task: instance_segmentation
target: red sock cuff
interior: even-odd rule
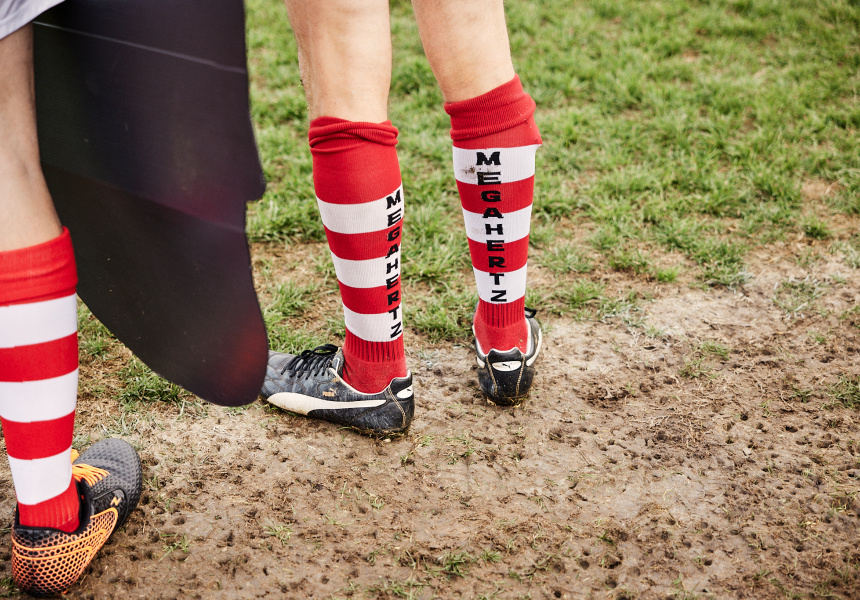
[[[486,323],[498,328],[504,328],[518,325],[525,321],[524,313],[525,299],[521,298],[512,302],[503,304],[495,304],[479,301],[477,318]]]
[[[531,121],[536,107],[535,102],[524,90],[518,76],[516,74],[512,80],[478,97],[458,102],[445,103],[444,107],[451,120],[450,134],[453,141],[463,141],[494,134],[511,129],[521,124]],[[534,131],[535,143],[541,143],[539,134],[535,126]]]
[[[475,333],[482,348],[486,353],[491,349],[506,351],[518,346],[522,352],[527,352],[529,328],[524,315],[524,297],[510,303],[504,304],[492,304],[480,301],[474,323]]]
[[[76,483],[73,478],[68,488],[60,495],[47,501],[33,505],[18,504],[19,521],[23,526],[36,527],[49,527],[62,530],[67,533],[73,533],[79,526],[79,516],[80,508]]]
[[[36,302],[62,297],[74,293],[77,282],[77,277],[74,254],[69,231],[64,227],[62,233],[57,237],[41,244],[20,249],[0,252],[0,306]]]
[[[355,122],[329,117],[320,117],[310,122],[309,141],[313,158],[313,176],[317,197],[326,202],[338,204],[352,204],[373,201],[392,193],[400,187],[401,181],[396,149],[398,130],[389,122],[381,123]]]
[[[345,381],[362,393],[376,393],[384,389],[390,383],[393,378],[406,376],[407,372],[404,347],[402,337],[392,342],[370,342],[362,340],[347,330],[343,350],[345,361],[343,376]]]
[[[310,145],[314,154],[337,151],[349,146],[353,143],[360,141],[370,142],[388,146],[396,146],[398,131],[390,121],[379,123],[350,121],[333,117],[324,117],[315,118],[310,124],[308,136]],[[341,140],[340,144],[324,144],[336,140]]]

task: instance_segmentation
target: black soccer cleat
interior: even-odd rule
[[[76,582],[98,551],[117,528],[124,524],[139,501],[142,489],[142,469],[140,459],[131,445],[119,439],[105,439],[96,443],[73,461],[72,473],[80,499],[80,524],[76,532],[68,533],[50,528],[25,527],[20,524],[17,514],[12,530],[12,575],[19,588],[36,596],[54,595],[65,591]]]
[[[478,379],[482,391],[490,401],[497,405],[514,406],[523,402],[528,396],[533,381],[535,370],[533,365],[541,348],[542,338],[541,326],[535,317],[537,311],[529,308],[525,308],[525,315],[529,331],[527,352],[523,353],[518,347],[504,352],[492,349],[484,355],[476,336],[474,341],[478,371]]]
[[[386,388],[379,393],[369,394],[357,391],[342,379],[344,360],[343,351],[330,344],[326,344],[311,350],[306,350],[298,356],[270,351],[266,376],[261,393],[265,400],[285,410],[342,425],[370,435],[385,435],[403,433],[409,426],[414,414],[414,399],[411,373],[402,378],[394,378]]]

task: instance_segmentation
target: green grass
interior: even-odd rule
[[[469,292],[459,292],[450,291],[437,294],[425,294],[421,302],[413,302],[412,297],[420,295],[416,293],[404,295],[405,309],[405,319],[415,331],[424,335],[432,342],[449,341],[461,341],[469,339],[471,332],[472,315],[477,298],[476,294]]]
[[[648,271],[649,262],[647,258],[641,254],[638,250],[633,252],[627,251],[623,249],[615,250],[610,256],[608,263],[610,268],[619,271],[629,271],[636,274],[641,274]]]
[[[306,349],[311,349],[323,344],[333,342],[332,338],[318,331],[301,328],[297,328],[289,322],[273,322],[266,320],[270,349],[276,351],[297,354]]]
[[[828,286],[809,276],[802,280],[790,279],[780,282],[773,298],[774,302],[787,313],[794,315],[804,312],[812,312],[816,307],[816,302],[825,292]]]
[[[715,369],[711,361],[715,360],[722,361],[726,361],[731,353],[731,349],[717,342],[710,340],[706,340],[699,345],[692,354],[685,357],[684,362],[679,371],[679,375],[684,378],[693,379],[704,378],[708,379],[713,377]]]
[[[178,404],[192,396],[179,386],[161,378],[136,357],[132,357],[126,365],[118,374],[119,378],[125,383],[124,387],[117,396],[122,406],[127,410],[132,409],[141,403],[147,403],[159,401]]]
[[[79,338],[79,353],[80,361],[85,364],[98,360],[102,360],[108,357],[116,343],[115,338],[101,322],[93,316],[87,307],[79,301],[77,315]]]
[[[452,552],[446,553],[439,557],[438,562],[441,567],[443,572],[449,576],[463,577],[467,576],[471,565],[478,560],[473,555],[466,551]]]
[[[303,314],[310,305],[314,298],[318,297],[319,293],[319,285],[315,283],[304,285],[298,285],[291,281],[277,285],[273,293],[273,299],[267,310],[277,314],[279,317],[284,318]]]
[[[577,280],[569,288],[557,292],[557,297],[565,304],[567,309],[573,311],[580,309],[588,305],[596,305],[603,295],[604,286],[593,282],[589,280]]]
[[[804,219],[801,223],[801,227],[805,235],[810,238],[822,240],[828,239],[833,236],[828,224],[813,216],[811,216]]]
[[[840,403],[847,408],[856,410],[860,409],[860,376],[854,375],[852,376],[841,376],[837,383],[832,386],[829,392],[832,398]]]
[[[541,256],[541,265],[558,275],[562,275],[568,273],[587,273],[592,271],[594,267],[591,260],[580,251],[570,245],[566,245],[553,248]]]
[[[677,267],[669,267],[664,269],[656,268],[653,269],[652,273],[655,280],[662,283],[671,283],[677,280],[680,269]]]
[[[846,242],[839,245],[841,251],[847,264],[853,269],[860,268],[860,235],[855,234]]]
[[[0,579],[0,597],[4,598],[9,597],[19,597],[20,591],[11,576],[7,576]]]
[[[265,535],[275,537],[279,542],[280,540],[282,546],[285,546],[292,536],[293,532],[291,528],[287,525],[281,524],[273,524],[263,527],[263,531]]]
[[[326,293],[318,282],[301,285],[291,281],[272,285],[270,299],[263,303],[263,316],[268,332],[270,349],[295,354],[307,349],[332,341],[333,336],[344,336],[344,328],[341,315],[331,315],[322,327],[304,327],[299,324],[303,315],[312,307],[314,301]],[[328,259],[327,264],[332,264]]]
[[[633,279],[674,285],[687,274],[704,286],[739,287],[750,279],[748,253],[768,244],[802,237],[814,242],[836,239],[845,261],[855,269],[860,262],[860,244],[840,241],[839,218],[860,214],[860,55],[857,42],[860,8],[855,0],[692,0],[548,0],[538,3],[519,0],[506,3],[515,68],[538,105],[536,116],[544,141],[538,160],[531,244],[532,263],[544,267],[549,277],[537,291],[559,314],[598,318],[614,312],[597,282],[613,270]],[[403,254],[404,282],[428,284],[406,297],[409,327],[432,340],[468,340],[467,307],[460,306],[474,286],[450,162],[449,126],[440,94],[423,54],[409,3],[391,3],[394,58],[389,116],[400,129],[399,153],[407,199]],[[254,241],[318,242],[325,238],[317,215],[306,135],[307,113],[296,62],[296,47],[282,7],[252,0],[247,6],[254,123],[269,184],[265,197],[249,211],[248,232]],[[800,192],[805,183],[818,181],[828,190],[821,202],[808,203]],[[803,304],[790,298],[794,292],[785,287],[776,294],[790,313]],[[592,251],[569,241],[580,228]],[[292,344],[289,334],[274,332],[278,343]],[[318,270],[329,278],[334,274],[323,265]]]
[[[703,342],[698,349],[704,354],[726,360],[730,354],[730,350],[721,344],[710,340]]]

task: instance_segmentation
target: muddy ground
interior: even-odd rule
[[[852,268],[843,253],[804,241],[779,242],[748,256],[750,280],[736,290],[698,285],[694,279],[659,285],[630,274],[603,274],[607,292],[637,290],[645,298],[628,318],[578,320],[544,313],[545,343],[531,399],[512,410],[489,405],[477,391],[474,362],[468,347],[428,343],[410,335],[408,363],[416,378],[417,414],[410,431],[403,438],[375,440],[256,403],[244,410],[227,410],[192,402],[123,413],[104,391],[125,357],[84,365],[82,385],[76,443],[84,445],[106,435],[121,435],[141,449],[147,485],[141,505],[67,596],[73,598],[667,598],[859,598],[860,450],[857,379],[860,369],[860,269]],[[2,460],[0,513],[7,532],[15,500],[7,464]],[[787,297],[790,281],[812,284],[811,301]],[[270,246],[256,246],[277,269],[291,254]],[[9,577],[9,547],[3,544],[0,577]],[[309,245],[307,252],[324,253],[322,245]],[[5,579],[7,595],[17,594]]]

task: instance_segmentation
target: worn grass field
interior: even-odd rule
[[[544,146],[539,152],[527,304],[539,309],[547,340],[531,400],[509,411],[488,405],[477,391],[469,346],[474,285],[450,161],[449,125],[406,1],[391,2],[395,56],[389,116],[400,129],[399,153],[406,193],[403,272],[407,359],[416,379],[418,413],[408,436],[375,441],[260,404],[234,409],[210,406],[154,374],[129,354],[83,306],[80,311],[82,377],[75,447],[109,435],[125,437],[141,450],[147,485],[141,507],[69,595],[84,598],[419,598],[796,599],[860,597],[860,233],[860,3],[856,0],[519,0],[506,3],[516,69],[536,102]],[[258,292],[273,348],[294,351],[343,339],[340,300],[313,194],[305,103],[290,26],[279,2],[247,2],[253,119],[269,186],[263,199],[249,206],[248,223]],[[16,596],[5,550],[0,595]],[[8,469],[3,465],[3,508],[15,506]]]
[[[589,283],[608,271],[628,272],[645,281],[737,287],[748,278],[745,257],[757,247],[797,238],[840,243],[828,246],[857,260],[858,236],[833,235],[841,216],[860,214],[860,188],[858,6],[852,1],[792,2],[742,0],[737,2],[513,2],[507,6],[516,68],[539,106],[536,117],[546,143],[539,156],[539,183],[532,228],[533,263],[545,267],[552,284],[533,286],[533,301],[560,314],[593,315],[582,306],[605,307],[620,302]],[[395,55],[390,115],[401,131],[399,151],[410,207],[404,260],[405,310],[414,331],[435,340],[467,341],[471,273],[450,166],[447,117],[441,109],[442,99],[422,52],[408,2],[392,2]],[[292,244],[325,239],[316,212],[306,140],[306,111],[296,65],[296,49],[279,5],[252,4],[250,34],[255,122],[270,184],[264,199],[250,210],[249,230],[252,240]],[[336,290],[332,269],[326,261],[316,265],[330,292]],[[319,289],[291,288],[290,293],[316,295]],[[276,297],[284,283],[270,281]]]

